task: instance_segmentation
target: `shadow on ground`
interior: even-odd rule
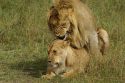
[[[30,75],[33,77],[39,78],[39,76],[40,78],[42,74],[45,74],[47,66],[47,59],[45,58],[41,58],[43,59],[39,59],[31,61],[22,61],[18,63],[12,64],[10,65],[11,69],[20,70],[24,72],[25,74]]]

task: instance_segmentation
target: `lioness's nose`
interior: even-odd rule
[[[51,63],[51,61],[48,61],[48,63]]]

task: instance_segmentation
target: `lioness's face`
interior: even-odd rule
[[[62,40],[59,40],[55,41],[50,47],[49,45],[48,54],[48,66],[51,67],[56,68],[60,67],[60,66],[65,64],[65,61],[67,53],[66,50],[68,45],[65,44],[66,40],[65,42]]]

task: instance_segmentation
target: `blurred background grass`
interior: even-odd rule
[[[51,7],[51,0],[0,0],[0,83],[54,83],[106,83],[124,83],[125,81],[125,36],[124,38],[125,32],[125,0],[83,0],[91,9],[96,18],[97,22],[97,25],[103,27],[108,31],[110,38],[110,48],[108,53],[104,58],[106,62],[104,62],[106,63],[99,66],[94,65],[94,63],[91,64],[89,70],[85,75],[81,74],[76,77],[72,79],[68,79],[64,80],[58,77],[50,81],[45,80],[41,79],[41,75],[45,72],[46,68],[47,48],[48,43],[49,43],[53,40],[53,36],[48,29],[47,24],[46,18],[47,20],[47,10],[48,12],[50,5]]]

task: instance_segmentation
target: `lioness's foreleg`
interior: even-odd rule
[[[76,73],[74,72],[77,72],[73,69],[72,69],[68,71],[67,70],[64,74],[63,72],[63,76],[62,74],[61,77],[66,78],[74,76]]]
[[[42,76],[42,78],[47,79],[52,79],[55,75],[56,77],[55,73],[52,72],[48,74]]]

